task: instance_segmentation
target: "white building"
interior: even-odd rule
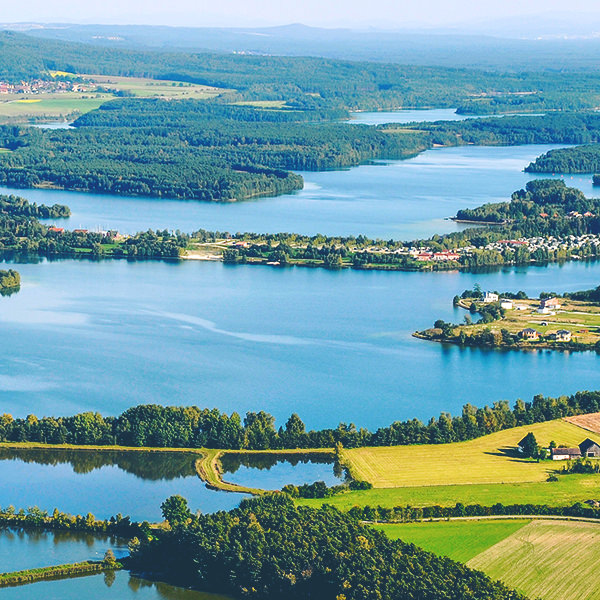
[[[484,298],[483,299],[484,303],[489,303],[498,302],[499,298],[498,294],[486,291],[484,294]]]

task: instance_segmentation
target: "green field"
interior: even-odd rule
[[[530,520],[518,520],[488,520],[427,522],[403,524],[381,525],[374,525],[373,527],[384,532],[390,539],[400,539],[405,542],[414,544],[424,549],[453,559],[462,562],[466,562],[513,534],[530,522]]]
[[[376,488],[416,487],[463,484],[541,482],[545,481],[551,471],[558,467],[550,461],[538,462],[522,458],[516,452],[517,443],[529,432],[534,433],[540,445],[548,445],[552,439],[558,444],[573,446],[579,444],[588,436],[588,432],[573,424],[561,419],[547,422],[509,429],[468,441],[449,444],[359,448],[344,451],[343,460],[355,479],[370,481]]]
[[[354,506],[380,506],[390,508],[397,506],[453,506],[458,502],[465,504],[480,504],[484,506],[490,506],[496,503],[511,504],[545,504],[553,506],[563,506],[591,499],[600,499],[600,475],[569,475],[559,477],[559,482],[541,482],[510,484],[445,485],[433,486],[375,489],[341,494],[322,500],[297,500],[303,504],[316,506],[325,503],[333,505],[346,511]]]
[[[600,524],[587,522],[542,520],[460,520],[374,526],[393,539],[401,539],[435,553],[466,563],[470,567],[481,571],[530,597],[545,600],[600,600],[600,571],[597,567],[600,556]]]
[[[540,597],[544,600],[600,600],[600,570],[598,566],[600,559],[600,525],[593,523],[549,521],[533,521],[467,562],[468,566],[483,571],[491,577],[497,579],[533,598]]]
[[[94,95],[67,92],[60,94],[44,94],[37,97],[35,102],[22,101],[33,99],[29,97],[17,100],[13,99],[0,102],[0,120],[14,120],[23,122],[29,120],[57,120],[64,119],[88,112],[97,108],[102,104],[115,97],[111,95],[103,94],[98,97]]]

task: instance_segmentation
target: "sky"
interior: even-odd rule
[[[26,22],[59,23],[91,23],[205,26],[261,26],[300,23],[313,26],[362,28],[375,27],[390,29],[406,27],[445,27],[468,22],[484,22],[524,15],[543,14],[568,10],[570,19],[579,14],[583,22],[586,15],[597,13],[597,0],[569,0],[568,4],[563,0],[371,0],[225,0],[103,0],[98,2],[75,0],[1,0],[0,20],[5,23]]]

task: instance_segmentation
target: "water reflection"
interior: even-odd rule
[[[27,463],[53,466],[68,464],[72,467],[74,473],[85,474],[107,466],[115,466],[125,472],[130,473],[141,479],[153,481],[163,480],[168,481],[179,478],[196,476],[195,462],[201,455],[182,452],[167,452],[102,450],[70,449],[0,448],[0,461],[9,460],[17,460]]]
[[[229,482],[251,487],[257,487],[263,489],[280,489],[287,484],[300,485],[317,481],[323,481],[329,486],[339,484],[345,478],[345,471],[334,459],[331,454],[316,454],[288,453],[284,454],[235,452],[223,454],[220,459],[224,479]]]

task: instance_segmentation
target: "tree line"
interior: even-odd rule
[[[561,516],[600,519],[600,511],[598,507],[577,502],[569,506],[551,506],[544,504],[516,504],[506,505],[502,503],[497,503],[491,506],[485,506],[480,504],[466,505],[459,503],[453,506],[441,506],[437,505],[420,507],[406,506],[387,507],[379,506],[355,506],[349,509],[348,514],[359,520],[373,522],[412,522],[430,519],[446,519],[460,517],[513,516],[530,516],[534,515],[545,516]]]
[[[502,430],[574,415],[600,411],[600,391],[582,391],[571,395],[554,398],[537,395],[529,402],[518,399],[512,408],[507,401],[497,401],[493,405],[478,408],[470,404],[464,406],[461,415],[452,416],[447,412],[424,423],[417,419],[398,421],[374,431],[342,422],[335,428],[307,431],[304,423],[297,414],[292,414],[283,426],[276,428],[274,417],[263,411],[246,413],[243,421],[238,413],[227,414],[215,409],[151,405],[134,406],[116,417],[87,412],[67,417],[38,417],[31,415],[24,418],[14,418],[8,414],[0,416],[0,442],[32,442],[50,444],[96,445],[116,445],[142,447],[157,447],[239,449],[255,450],[308,448],[331,448],[341,445],[346,448],[416,444],[437,444],[469,440]]]

